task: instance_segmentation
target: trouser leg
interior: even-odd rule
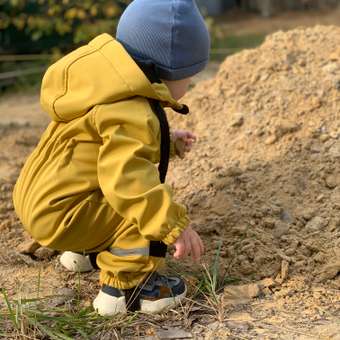
[[[97,257],[97,264],[100,269],[100,283],[121,289],[129,289],[134,287],[141,283],[149,274],[157,270],[164,265],[164,260],[166,253],[166,246],[160,242],[150,241],[146,239],[140,234],[137,226],[124,222],[116,229],[112,238],[113,242],[108,249],[100,252]]]
[[[108,203],[100,190],[97,190],[64,214],[61,220],[59,211],[42,221],[37,229],[32,232],[33,237],[43,244],[54,249],[77,252],[83,254],[98,253],[96,261],[101,271],[100,276],[100,282],[119,289],[129,289],[139,284],[150,273],[157,270],[163,265],[166,252],[166,246],[160,242],[148,241],[140,234],[137,226],[130,223],[114,212],[112,208]]]

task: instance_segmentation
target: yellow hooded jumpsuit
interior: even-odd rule
[[[149,248],[152,242],[161,241],[167,245],[172,245],[189,222],[185,207],[174,201],[170,187],[160,182],[158,170],[156,166],[160,159],[160,124],[149,103],[149,98],[157,101],[178,111],[183,107],[172,98],[167,87],[162,83],[151,83],[134,61],[117,41],[108,34],[102,34],[86,45],[65,56],[49,68],[44,77],[41,92],[41,106],[53,118],[36,148],[26,161],[15,186],[13,196],[15,209],[25,228],[41,245],[56,249],[90,253],[98,251],[97,264],[101,270],[100,282],[121,289],[132,288],[140,283],[147,274],[157,269],[165,261]]]

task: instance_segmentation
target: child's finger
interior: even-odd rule
[[[174,258],[178,259],[182,258],[185,252],[185,245],[183,241],[182,240],[178,240],[175,245],[176,249],[176,250],[173,256],[174,256]]]
[[[197,139],[189,138],[185,138],[185,140],[184,140],[187,145],[189,143],[192,144],[197,141],[195,140]]]
[[[203,255],[205,251],[205,248],[203,242],[201,238],[198,234],[198,233],[195,232],[197,240],[198,243],[200,247],[201,255]]]
[[[201,257],[204,253],[204,251],[205,251],[203,242],[199,235],[197,234],[198,242],[200,247],[200,251]]]
[[[196,135],[192,134],[194,133],[188,132],[187,131],[187,136],[185,137],[192,139],[196,141],[197,139]]]
[[[199,244],[201,249],[201,254],[204,254],[205,250],[205,248],[202,240],[198,233],[196,233],[196,234],[198,241]]]
[[[200,244],[201,250],[201,251],[202,256],[205,252],[205,249],[204,244],[201,238],[198,236]]]
[[[187,235],[186,232],[183,236],[183,238],[185,246],[184,256],[182,257],[187,257],[191,252],[191,244],[190,240]]]
[[[192,239],[191,244],[191,253],[192,257],[196,262],[200,259],[201,255],[201,250],[200,245],[197,241],[197,239]]]

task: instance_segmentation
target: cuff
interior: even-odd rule
[[[186,216],[184,216],[170,232],[170,233],[161,241],[167,245],[170,245],[176,242],[177,239],[183,231],[189,224],[190,223],[190,219]]]

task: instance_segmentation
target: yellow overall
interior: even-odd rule
[[[148,99],[158,100],[165,107],[181,109],[182,105],[172,98],[165,84],[151,83],[134,61],[117,41],[108,34],[102,34],[86,45],[65,56],[49,68],[44,77],[41,92],[41,106],[53,118],[36,148],[26,161],[14,188],[13,199],[16,212],[25,228],[40,244],[56,249],[90,253],[99,252],[97,263],[101,270],[100,281],[116,288],[129,289],[141,282],[147,274],[159,267],[164,260],[150,253],[150,241],[161,241],[168,245],[172,244],[189,222],[185,207],[174,201],[170,186],[160,183],[157,165],[160,158],[160,124],[149,104]]]

